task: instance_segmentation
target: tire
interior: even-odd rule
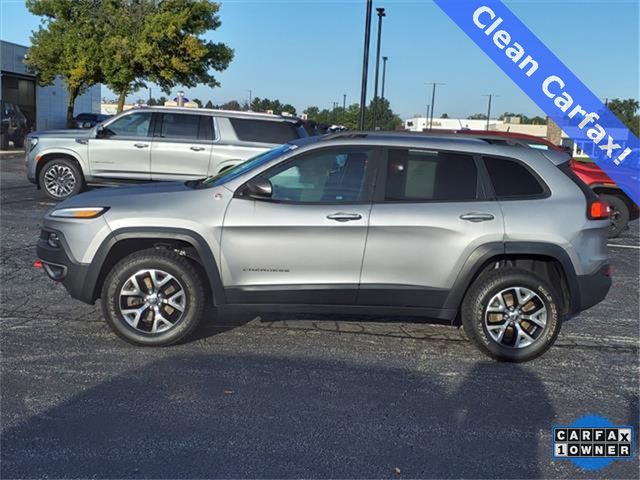
[[[84,179],[81,171],[76,163],[70,160],[63,158],[54,158],[46,163],[40,171],[38,179],[39,185],[43,192],[51,199],[56,201],[60,201],[77,194],[83,190],[84,186]]]
[[[497,360],[513,362],[525,362],[540,356],[553,345],[561,328],[559,296],[547,282],[528,271],[511,267],[505,267],[482,275],[475,280],[468,291],[463,302],[461,314],[464,331],[469,339],[482,351]],[[529,292],[535,294],[531,300],[523,302],[520,307],[536,317],[537,321],[521,319],[517,315],[517,308],[514,313],[509,310],[509,298],[515,301],[518,297],[514,287],[519,287],[524,298]],[[486,312],[489,307],[494,311],[500,311],[498,295],[500,295],[505,306],[504,313]],[[518,334],[516,325],[530,335],[529,339]],[[494,336],[500,336],[501,328],[505,325],[500,343]],[[544,307],[546,320],[542,322],[541,312]],[[517,348],[515,342],[522,338]],[[528,339],[534,340],[527,346]]]
[[[619,236],[626,227],[629,221],[630,213],[627,203],[621,198],[619,196],[602,194],[604,195],[600,195],[600,199],[608,203],[611,209],[610,225],[608,235],[609,238],[615,238]]]
[[[103,285],[101,299],[102,309],[106,322],[116,335],[130,343],[143,346],[168,346],[179,342],[190,335],[202,319],[206,300],[202,280],[196,268],[190,260],[171,251],[163,249],[147,249],[129,255],[116,264],[107,276]],[[162,301],[156,305],[165,321],[157,320],[153,302],[149,301],[140,306],[140,302],[144,302],[143,296],[126,295],[132,291],[130,280],[135,275],[140,287],[144,287],[151,278],[151,274],[138,274],[147,270],[157,271],[156,277],[160,284],[167,279],[166,274],[173,278],[159,288],[152,289]],[[140,315],[122,307],[128,305],[140,309],[148,305]],[[175,300],[182,290],[184,301]],[[181,304],[182,312],[177,308],[177,303]],[[143,289],[142,295],[149,293]],[[172,298],[175,303],[168,303]]]

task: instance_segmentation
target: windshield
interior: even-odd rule
[[[202,182],[202,187],[213,187],[221,185],[234,179],[253,169],[258,167],[298,147],[296,145],[288,144],[284,144],[258,155],[244,162],[223,171],[214,176],[209,177]]]

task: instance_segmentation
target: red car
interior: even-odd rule
[[[572,171],[604,201],[609,204],[611,211],[611,223],[609,233],[610,238],[619,236],[630,220],[636,220],[640,215],[640,210],[637,206],[614,181],[609,178],[595,163],[588,161],[579,161],[572,158],[570,165]],[[525,134],[510,132],[502,132],[475,130],[457,130],[452,133],[468,134],[495,144],[501,142],[505,144],[517,144],[531,148],[546,149],[551,149],[563,152],[571,153],[565,149],[550,142],[546,139]]]

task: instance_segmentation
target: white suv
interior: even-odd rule
[[[146,107],[129,110],[89,130],[62,130],[31,133],[27,138],[26,148],[27,177],[55,201],[80,193],[87,184],[138,182],[196,179],[212,175],[276,146],[308,135],[299,119],[258,113],[182,108]]]

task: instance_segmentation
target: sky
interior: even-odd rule
[[[220,8],[221,28],[207,34],[206,38],[229,45],[236,53],[227,71],[215,74],[222,85],[214,90],[204,86],[185,90],[187,97],[220,104],[233,99],[241,102],[249,98],[249,89],[254,97],[270,98],[293,104],[299,112],[312,105],[330,109],[334,101],[342,104],[343,94],[347,94],[347,104],[359,102],[363,48],[365,0],[225,0]],[[377,25],[376,7],[385,7],[387,16],[383,20],[381,56],[388,56],[385,94],[395,112],[404,119],[424,112],[431,101],[431,88],[426,82],[442,82],[436,93],[435,117],[445,113],[454,118],[487,111],[487,94],[494,94],[492,112],[498,114],[506,111],[535,116],[543,112],[430,0],[374,0],[368,94],[372,97]],[[601,99],[640,97],[640,21],[638,0],[505,0],[506,5]],[[0,39],[28,46],[31,31],[38,28],[39,20],[28,12],[22,0],[0,0]],[[148,98],[149,90],[140,90],[129,99]],[[103,86],[102,97],[116,98]],[[151,87],[154,98],[163,95],[159,89]]]

